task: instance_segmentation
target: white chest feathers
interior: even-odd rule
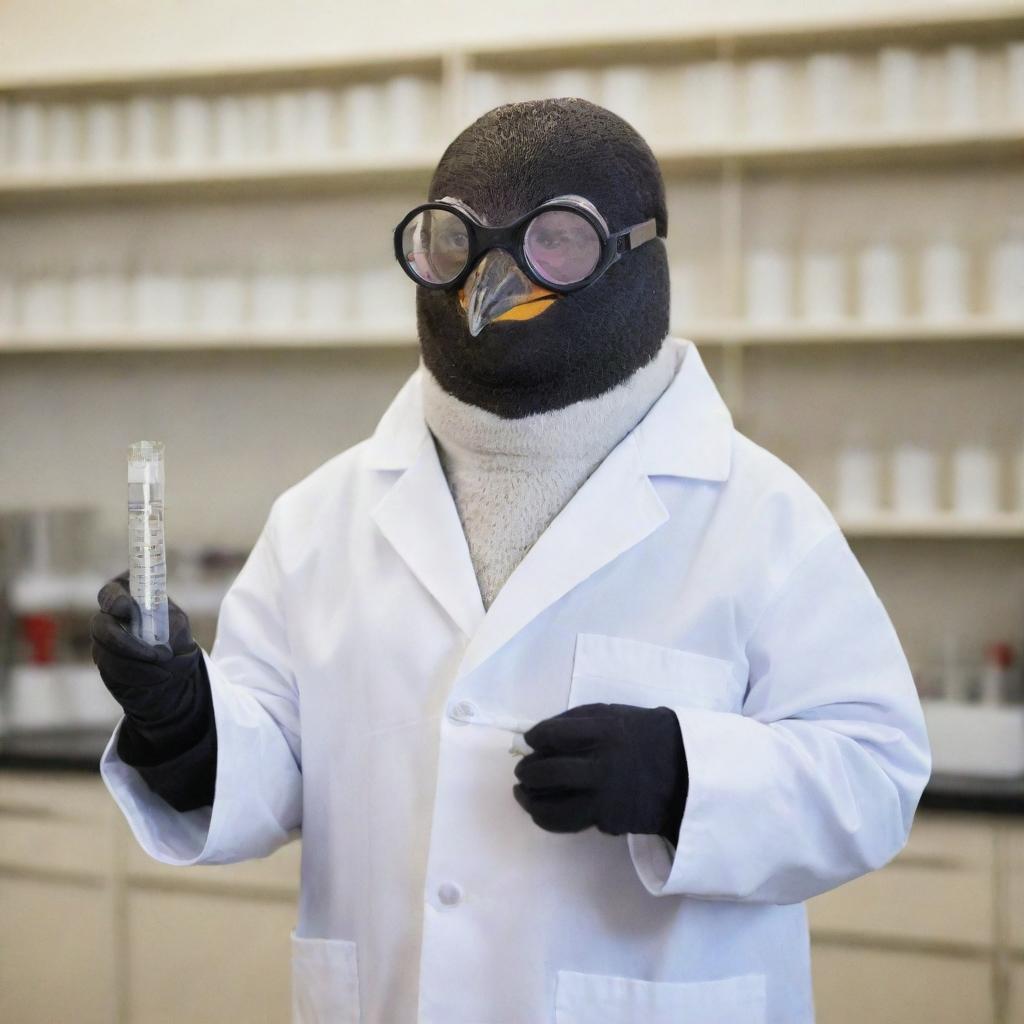
[[[424,415],[438,452],[460,518],[485,607],[489,607],[506,580],[539,537],[608,453],[634,428],[674,378],[682,351],[666,343],[651,361],[618,386],[597,397],[557,410],[516,419],[505,419],[461,401],[446,393],[426,368],[422,367]]]

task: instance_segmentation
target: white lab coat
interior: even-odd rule
[[[418,371],[401,389],[372,438],[339,455],[282,495],[223,606],[209,667],[219,737],[214,807],[177,814],[116,756],[116,730],[102,758],[102,775],[145,851],[170,864],[224,863],[266,855],[302,831],[301,903],[293,943],[294,1020],[362,1024],[799,1024],[813,1020],[805,900],[886,863],[902,848],[931,765],[922,714],[902,648],[883,606],[825,505],[793,470],[737,431],[693,343],[688,348],[677,377],[636,429],[614,449],[542,535],[485,613],[456,510],[422,414]],[[651,835],[555,834],[539,829],[513,799],[512,730],[591,701],[673,708],[689,758],[690,788],[677,848]]]

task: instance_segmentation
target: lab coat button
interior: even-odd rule
[[[477,708],[472,702],[463,700],[456,703],[452,710],[452,714],[455,719],[462,721],[467,721],[473,718],[477,712]]]
[[[453,906],[459,903],[462,897],[462,892],[459,886],[450,882],[445,882],[440,885],[438,889],[438,897],[441,903],[446,906]]]

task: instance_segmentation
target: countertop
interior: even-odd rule
[[[0,734],[0,770],[98,773],[100,758],[113,730],[112,726],[102,728],[38,730],[30,732]],[[934,775],[922,796],[921,807],[931,810],[1017,815],[1024,815],[1024,778],[1012,780],[996,780],[957,776]]]

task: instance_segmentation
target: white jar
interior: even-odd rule
[[[303,325],[312,331],[341,331],[347,328],[351,313],[351,275],[343,271],[324,271],[312,271],[306,275],[303,283],[301,308]]]
[[[921,300],[922,314],[927,320],[940,321],[963,319],[967,314],[967,261],[963,248],[949,237],[930,242],[922,253],[921,274]]]
[[[982,445],[969,444],[956,447],[952,459],[953,497],[952,503],[954,514],[967,519],[984,519],[996,515],[999,510],[999,463],[994,451]]]
[[[1024,320],[1024,225],[1018,224],[1013,226],[1004,238],[1000,240],[990,253],[987,272],[987,313],[997,319],[1015,321]]]
[[[835,322],[845,316],[845,294],[843,262],[839,253],[824,249],[811,249],[803,252],[801,260],[800,288],[801,302],[801,313],[804,319],[813,323]]]
[[[44,154],[45,125],[44,110],[40,103],[33,101],[17,101],[11,106],[9,151],[11,162],[15,167],[24,168],[36,167],[43,162]]]
[[[201,331],[218,332],[239,330],[244,320],[246,293],[245,280],[241,274],[228,271],[199,275],[195,282],[195,324]]]
[[[869,518],[877,514],[881,504],[880,490],[881,476],[881,462],[877,451],[861,442],[845,446],[840,452],[837,461],[837,511],[841,516],[852,519]]]
[[[172,152],[177,163],[186,166],[198,166],[209,160],[212,152],[212,120],[210,104],[204,97],[183,95],[174,97],[172,104]]]
[[[810,108],[810,126],[813,132],[819,135],[835,135],[849,130],[852,94],[852,68],[849,55],[837,53],[812,54],[807,63],[807,80]]]
[[[346,125],[345,134],[347,147],[353,155],[362,156],[371,154],[379,150],[381,143],[381,99],[379,87],[370,83],[363,83],[349,87],[346,91]]]
[[[752,61],[747,65],[745,83],[745,123],[747,134],[758,139],[777,138],[785,134],[788,115],[788,65],[786,61],[774,58],[765,58]]]
[[[792,319],[792,273],[791,262],[786,253],[776,248],[758,247],[747,253],[745,275],[746,313],[751,323],[765,325],[786,323]]]
[[[904,131],[915,127],[920,117],[920,63],[918,55],[912,50],[901,48],[885,48],[880,51],[878,69],[881,118],[883,125],[889,130]]]
[[[212,150],[215,159],[225,163],[234,163],[244,160],[250,145],[246,99],[235,95],[224,95],[216,98],[213,105],[213,115]]]
[[[1016,120],[1024,120],[1024,42],[1012,42],[1007,45],[1006,55],[1007,73],[1007,105],[1010,118]]]
[[[671,322],[673,326],[684,326],[693,323],[697,317],[697,271],[693,260],[677,260],[670,263],[669,271],[670,279],[670,288]]]
[[[283,330],[293,327],[298,318],[298,300],[299,290],[297,277],[294,273],[284,270],[260,270],[251,277],[250,308],[253,327],[257,330]]]
[[[76,105],[69,103],[53,104],[48,110],[47,127],[47,141],[48,163],[63,168],[71,167],[80,162],[82,158],[79,111]]]
[[[126,149],[128,160],[138,164],[151,164],[160,158],[160,138],[161,102],[152,96],[139,95],[132,98],[127,105],[126,116]]]
[[[977,123],[979,116],[978,59],[977,51],[974,47],[965,45],[955,45],[947,48],[945,56],[945,90],[946,118],[949,124],[959,127],[968,127]]]
[[[17,326],[28,333],[39,334],[65,330],[67,325],[67,278],[54,274],[40,274],[22,278],[17,289],[16,306]]]
[[[907,442],[896,447],[892,453],[892,505],[894,514],[911,517],[931,517],[938,512],[938,458],[934,452],[920,445]]]
[[[427,84],[419,75],[400,75],[389,79],[384,90],[385,144],[391,151],[402,152],[414,151],[424,143],[427,115]]]
[[[611,110],[631,124],[640,134],[645,135],[650,132],[652,107],[650,70],[642,66],[624,66],[607,67],[602,76],[602,105]]]
[[[682,73],[683,108],[684,120],[683,133],[687,139],[707,142],[731,139],[736,132],[736,76],[733,66],[725,60],[694,62],[685,66]]]
[[[858,256],[858,310],[860,318],[868,323],[893,323],[905,318],[906,310],[906,285],[902,255],[892,242],[880,241],[865,247]]]
[[[132,280],[130,309],[133,322],[140,331],[159,334],[178,329],[184,326],[189,316],[191,291],[190,284],[180,272],[146,269],[138,272]]]
[[[106,101],[97,101],[87,104],[85,111],[84,152],[86,162],[100,166],[110,166],[119,160],[121,155],[121,140],[123,124],[123,112],[122,105]]]

